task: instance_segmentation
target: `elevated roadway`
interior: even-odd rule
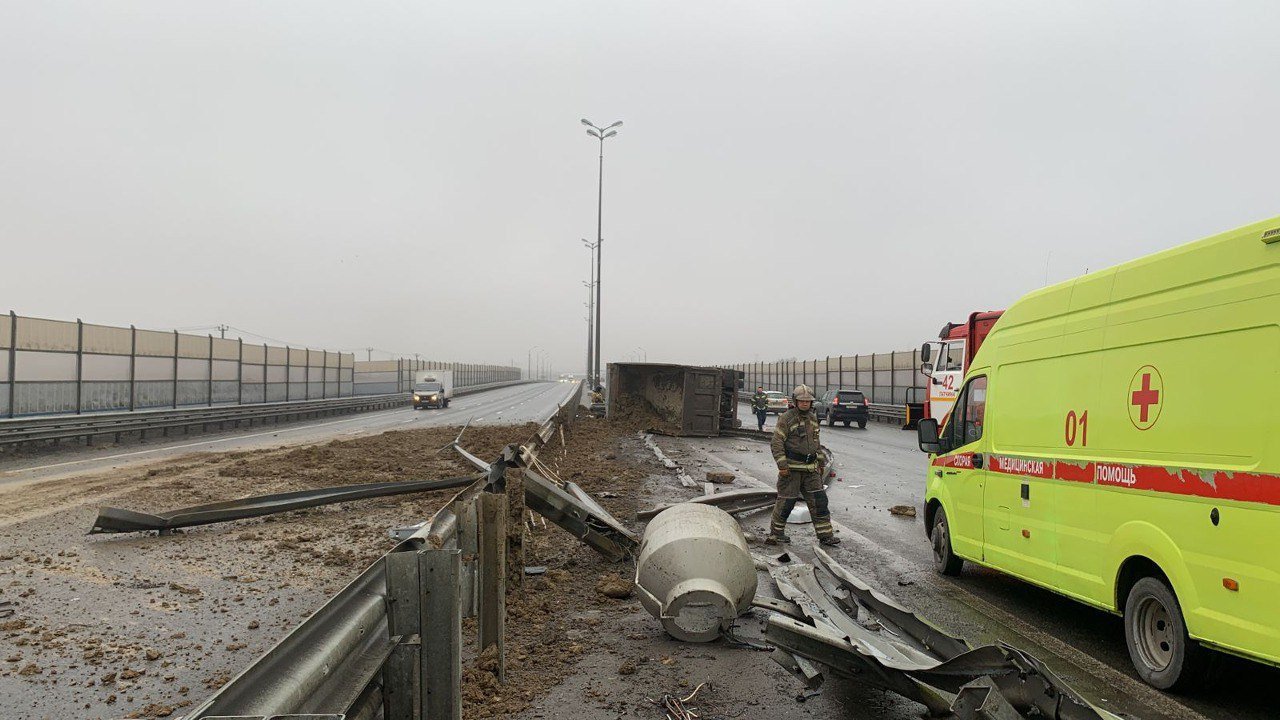
[[[148,440],[117,447],[69,445],[57,451],[38,451],[25,455],[0,457],[0,485],[21,484],[154,462],[193,452],[245,450],[320,442],[336,438],[380,433],[390,430],[444,425],[518,423],[544,421],[578,387],[575,383],[539,382],[484,391],[454,399],[448,408],[414,410],[407,400],[404,407],[340,417],[269,426]]]

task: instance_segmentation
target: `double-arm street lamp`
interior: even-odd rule
[[[593,370],[595,375],[593,385],[599,384],[601,367],[600,359],[601,353],[601,266],[602,244],[602,208],[603,186],[603,144],[605,140],[618,134],[616,128],[622,126],[622,121],[617,121],[605,127],[600,127],[585,118],[580,122],[587,127],[587,133],[599,140],[598,210],[597,217],[597,240],[595,246],[595,292],[594,357]]]

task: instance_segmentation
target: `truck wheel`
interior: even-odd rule
[[[948,520],[944,509],[940,506],[936,512],[930,534],[930,538],[932,546],[935,570],[944,575],[955,576],[960,574],[963,564],[963,559],[954,555],[951,544]]]
[[[844,420],[842,424],[846,427],[850,427],[851,425],[851,421],[849,420]]]
[[[832,413],[828,412],[826,419],[827,419],[828,426],[833,427],[835,424],[835,419]]]
[[[1140,678],[1149,685],[1161,690],[1186,689],[1204,679],[1208,652],[1189,637],[1178,601],[1170,586],[1159,578],[1148,576],[1137,581],[1129,592],[1124,609],[1125,638],[1131,660]]]
[[[859,420],[858,423],[858,427],[861,429],[865,429],[867,424],[867,420]]]
[[[448,408],[449,404],[449,400],[447,399],[443,401],[443,408]]]

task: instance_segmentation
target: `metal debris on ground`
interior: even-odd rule
[[[654,436],[650,433],[642,433],[646,446],[650,448],[657,458],[665,468],[675,471],[678,479],[683,487],[696,487],[697,483],[681,467],[681,466],[665,454],[655,441]]]
[[[776,490],[754,489],[750,490],[738,490],[697,497],[685,502],[711,505],[731,514],[738,514],[773,507],[777,496]],[[676,504],[670,504],[637,512],[637,518],[643,520],[650,519]]]
[[[769,571],[777,587],[799,615],[774,608],[766,629],[766,638],[787,653],[826,666],[832,674],[891,691],[924,705],[932,716],[961,720],[985,720],[991,718],[1050,718],[1060,720],[1118,720],[1117,716],[1089,703],[1033,656],[1006,644],[971,647],[962,639],[953,637],[866,585],[822,550],[815,548],[815,563],[774,566]],[[795,673],[808,688],[813,679],[805,673]]]
[[[730,626],[721,630],[721,635],[729,646],[740,647],[756,651],[760,651],[773,653],[778,649],[768,644],[755,641],[744,637],[736,633],[737,623],[731,623]]]
[[[301,509],[356,500],[430,491],[460,487],[475,481],[475,475],[434,480],[372,483],[332,487],[248,497],[235,500],[193,506],[152,514],[111,507],[102,507],[89,534],[155,531],[169,531],[175,529],[245,519]]]
[[[632,554],[639,543],[634,534],[630,531],[578,486],[572,482],[558,483],[530,469],[523,469],[526,506],[530,508],[612,560],[620,560]]]
[[[664,710],[667,720],[695,720],[700,717],[694,710],[697,709],[688,706],[704,687],[710,687],[708,683],[699,684],[688,696],[682,698],[677,695],[665,694],[658,700],[649,700]]]

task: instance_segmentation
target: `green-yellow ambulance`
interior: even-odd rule
[[[935,419],[920,422],[920,448],[932,453],[923,515],[939,571],[955,575],[965,560],[991,567],[1124,617],[1126,641],[1138,675],[1164,690],[1194,683],[1203,676],[1206,646],[1280,666],[1280,329],[1280,217],[1276,217],[1030,293],[1004,312],[974,359],[955,406],[940,428]]]

